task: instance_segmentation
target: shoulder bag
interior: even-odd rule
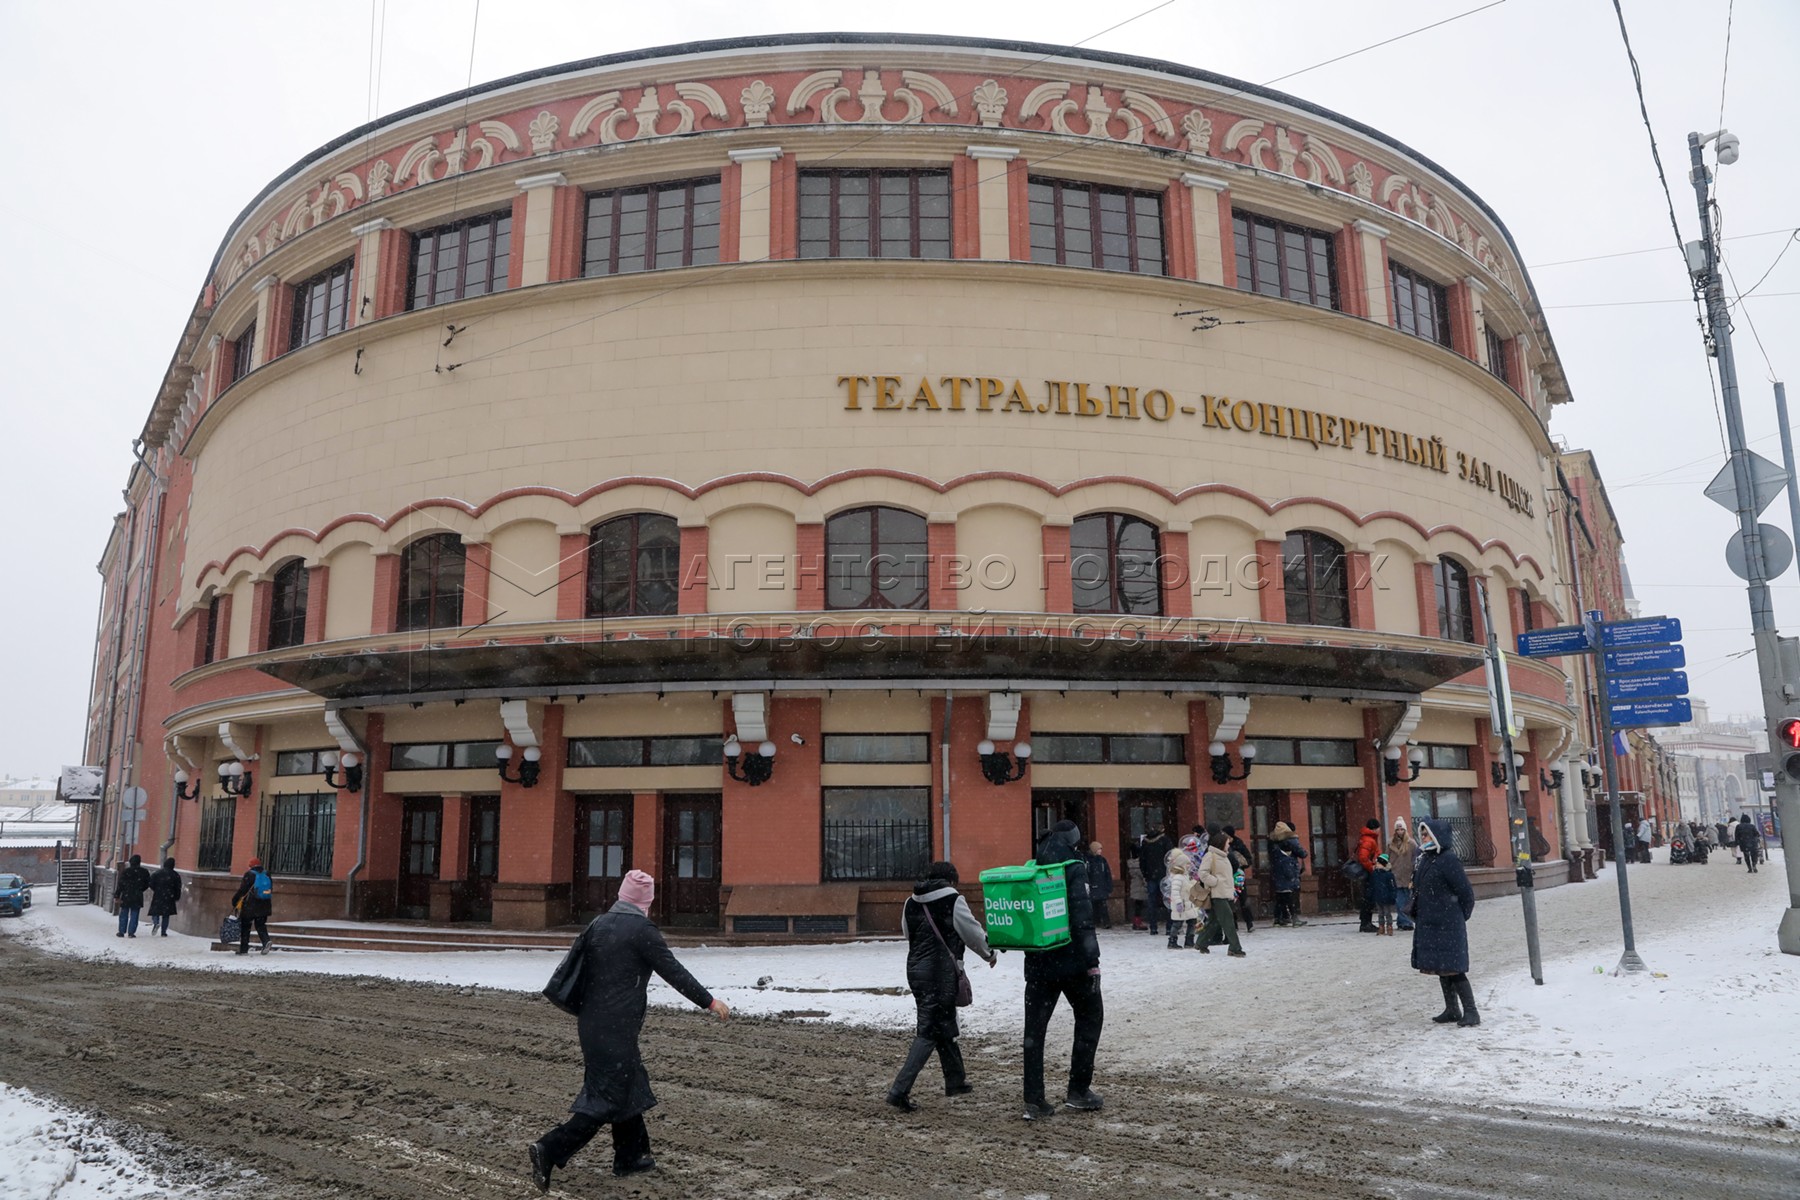
[[[927,905],[923,901],[918,901],[928,924],[944,949],[951,958],[957,977],[955,1007],[969,1007],[972,1003],[972,989],[970,981],[962,965],[950,951],[946,941],[936,925]]]
[[[1339,868],[1340,874],[1348,881],[1354,883],[1361,883],[1367,880],[1368,872],[1356,858],[1351,858],[1344,861]]]

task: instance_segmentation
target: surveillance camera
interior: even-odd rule
[[[1716,152],[1717,161],[1721,165],[1731,165],[1738,160],[1740,152],[1740,141],[1737,136],[1722,130],[1717,139]]]
[[[806,744],[805,740],[801,734],[794,733],[789,736],[793,744],[802,746]]]

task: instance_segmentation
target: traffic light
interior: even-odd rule
[[[1781,756],[1782,769],[1792,779],[1800,781],[1800,718],[1789,718],[1781,721],[1777,727],[1778,752]]]

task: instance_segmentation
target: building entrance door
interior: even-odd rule
[[[439,878],[442,829],[442,797],[426,797],[406,797],[403,803],[401,859],[396,907],[398,917],[425,919],[430,915],[430,885]]]
[[[1048,830],[1061,820],[1071,820],[1080,828],[1084,842],[1082,849],[1085,854],[1086,843],[1095,840],[1091,822],[1092,792],[1085,789],[1033,789],[1032,841],[1026,857],[1032,856]]]
[[[499,848],[500,798],[496,795],[470,796],[468,836],[469,855],[466,874],[466,891],[467,919],[478,921],[491,921],[493,889],[498,875]]]
[[[1350,907],[1352,887],[1338,869],[1349,857],[1346,809],[1347,797],[1346,792],[1334,790],[1313,790],[1308,792],[1311,843],[1310,850],[1312,869],[1318,881],[1319,912],[1342,911]]]
[[[584,923],[608,908],[614,900],[625,873],[631,869],[631,796],[580,796],[576,799],[572,907],[576,921]]]
[[[1286,800],[1287,792],[1279,790],[1252,790],[1248,792],[1249,814],[1249,842],[1253,856],[1254,874],[1253,894],[1266,902],[1272,903],[1274,894],[1271,875],[1270,834],[1276,824],[1281,821],[1280,806]]]
[[[720,799],[718,793],[675,793],[664,796],[664,836],[665,858],[662,884],[658,890],[662,924],[674,927],[716,928],[720,925],[721,842]]]

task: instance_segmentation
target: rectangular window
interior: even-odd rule
[[[1470,749],[1467,745],[1427,744],[1417,747],[1426,754],[1424,766],[1429,769],[1452,770],[1470,770]]]
[[[229,871],[231,867],[236,803],[235,799],[206,799],[202,809],[197,865],[201,871]]]
[[[220,655],[221,648],[220,641],[220,615],[223,597],[214,596],[209,603],[205,619],[206,623],[200,661],[202,665],[214,662]]]
[[[720,179],[712,177],[588,194],[587,199],[583,275],[590,277],[717,263],[720,237]]]
[[[256,322],[252,321],[232,344],[232,383],[243,378],[253,370],[254,347],[257,330]]]
[[[842,258],[945,259],[950,258],[951,232],[949,175],[948,171],[852,170],[801,172],[798,181],[800,258]]]
[[[508,285],[512,215],[510,208],[415,234],[412,239],[411,283],[408,308],[416,309],[505,290]]]
[[[1234,209],[1233,222],[1237,268],[1237,286],[1241,289],[1332,309],[1339,307],[1335,273],[1334,237],[1331,233],[1292,225]]]
[[[299,776],[319,774],[323,769],[318,757],[328,750],[290,750],[276,752],[274,775],[278,776]]]
[[[1489,371],[1510,387],[1517,388],[1510,369],[1507,356],[1507,340],[1495,332],[1493,328],[1487,327],[1484,331]]]
[[[716,734],[646,737],[608,737],[571,739],[568,744],[568,766],[573,767],[710,766],[722,764],[722,737]]]
[[[1357,742],[1349,739],[1258,738],[1251,739],[1256,748],[1255,764],[1259,766],[1357,766]]]
[[[353,259],[346,259],[294,287],[289,349],[297,349],[328,336],[341,332],[347,328],[351,304],[351,282]]]
[[[906,880],[919,878],[930,861],[930,790],[926,787],[823,788],[823,881],[868,880]]]
[[[847,734],[823,734],[823,761],[827,763],[921,763],[929,761],[929,734]]]
[[[390,747],[390,769],[395,771],[445,769],[493,769],[499,764],[496,752],[502,742],[494,740],[447,743],[417,743],[395,744]]]
[[[1495,857],[1491,839],[1484,829],[1479,829],[1472,815],[1472,792],[1468,789],[1424,789],[1415,787],[1410,790],[1411,811],[1414,818],[1431,817],[1441,820],[1450,827],[1452,850],[1467,864],[1482,866],[1489,865]]]
[[[1185,738],[1178,734],[1075,734],[1057,733],[1035,735],[1030,740],[1033,762],[1062,764],[1182,764],[1185,760]]]
[[[1394,308],[1394,325],[1398,330],[1447,346],[1451,345],[1447,289],[1398,264],[1390,263],[1390,290]]]
[[[299,795],[277,795],[272,797],[261,843],[266,869],[273,875],[329,878],[332,870],[335,824],[336,792]]]
[[[1162,276],[1166,270],[1163,245],[1162,198],[1159,193],[1110,188],[1081,182],[1033,177],[1028,184],[1029,225],[1032,261]]]

